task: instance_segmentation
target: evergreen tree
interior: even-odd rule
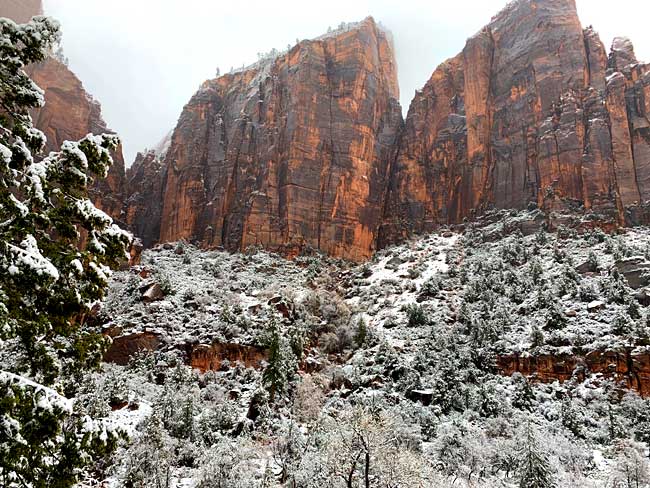
[[[522,410],[532,411],[535,405],[536,397],[528,379],[518,372],[512,375],[513,383],[512,406]]]
[[[520,464],[520,473],[519,484],[520,488],[552,488],[556,486],[553,480],[548,459],[539,447],[530,423],[528,423],[526,429],[526,436],[523,457]]]
[[[618,336],[624,336],[629,335],[633,333],[634,324],[626,314],[620,311],[615,318],[612,324],[612,333]]]
[[[600,268],[600,264],[596,255],[593,251],[590,251],[588,255],[587,262],[588,267],[589,271],[593,272],[597,272]]]
[[[290,373],[290,364],[291,358],[287,357],[290,352],[281,334],[277,321],[273,318],[270,323],[266,343],[268,350],[268,364],[263,373],[262,380],[269,393],[270,401],[274,401],[276,393],[283,392],[287,385]]]
[[[537,285],[541,282],[543,275],[543,269],[538,259],[534,259],[530,264],[530,275],[534,284]]]
[[[75,411],[71,402],[60,394],[73,392],[84,370],[99,363],[105,343],[101,336],[85,329],[82,325],[91,305],[103,297],[111,267],[126,257],[130,236],[118,228],[107,215],[95,208],[87,197],[87,187],[94,175],[103,177],[112,163],[109,151],[119,143],[115,135],[89,136],[78,142],[65,142],[60,151],[44,157],[45,135],[34,127],[28,110],[44,105],[43,93],[24,72],[24,66],[44,60],[59,37],[59,24],[47,18],[37,16],[29,24],[18,25],[7,19],[0,19],[0,194],[0,340],[16,360],[11,364],[3,364],[0,373],[0,425],[7,427],[0,429],[0,486],[69,487],[77,481],[81,469],[96,455],[101,455],[114,446],[116,436],[108,434]]]
[[[361,316],[357,323],[357,329],[354,336],[354,340],[357,346],[358,347],[362,347],[366,341],[368,332],[367,327],[365,320]]]
[[[537,348],[542,347],[545,343],[545,339],[543,333],[537,325],[533,325],[531,333],[531,348]]]

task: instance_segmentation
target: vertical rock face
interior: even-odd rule
[[[63,141],[81,139],[89,133],[100,134],[110,132],[102,118],[100,104],[85,91],[81,82],[67,66],[53,57],[49,57],[44,62],[27,67],[28,74],[45,93],[45,106],[33,112],[34,125],[46,134],[47,140],[46,152],[59,150]],[[98,179],[91,189],[91,197],[96,205],[117,220],[121,220],[124,201],[125,179],[124,161],[121,148],[112,154],[114,162],[106,179]],[[0,5],[0,17],[6,17],[20,23],[28,22],[32,17],[43,13],[42,0],[1,0]]]
[[[650,157],[647,96],[650,77],[648,66],[637,63],[631,43],[624,39],[616,39],[609,59],[597,34],[590,28],[582,30],[574,0],[518,0],[497,15],[488,26],[468,41],[462,53],[440,66],[412,102],[391,178],[380,244],[397,240],[410,233],[429,230],[441,223],[456,223],[491,208],[523,208],[532,202],[549,210],[583,209],[623,225],[630,216],[625,210],[650,198]]]
[[[29,75],[45,93],[45,106],[33,112],[34,125],[46,134],[47,139],[46,152],[60,150],[61,144],[66,140],[79,140],[89,133],[99,134],[111,132],[102,118],[100,104],[85,91],[81,82],[63,63],[51,57],[43,62],[28,68]],[[97,179],[90,190],[91,196],[96,205],[114,218],[121,221],[125,191],[125,167],[121,147],[112,153],[113,164],[106,179]]]
[[[286,53],[247,69],[206,82],[185,108],[180,118],[164,161],[160,233],[145,237],[146,241],[187,239],[205,246],[222,246],[235,251],[256,244],[290,254],[307,247],[319,249],[332,255],[353,259],[367,258],[372,254],[381,220],[388,173],[402,121],[398,97],[396,66],[389,37],[370,18],[352,27],[312,41],[303,41]]]
[[[43,9],[42,0],[2,0],[0,3],[0,17],[8,18],[13,20],[17,23],[26,23],[34,16],[43,14]]]
[[[126,211],[124,217],[125,222],[134,235],[140,236],[145,247],[150,247],[160,234],[161,218],[161,205],[155,202],[162,202],[163,196],[163,189],[166,173],[158,155],[153,150],[146,153],[138,153],[133,164],[126,172],[127,184],[126,192],[128,196],[125,205]]]
[[[550,212],[578,212],[608,226],[650,223],[650,65],[638,63],[630,40],[615,38],[609,57],[596,31],[580,25],[574,0],[518,0],[510,4],[468,42],[462,52],[439,67],[412,102],[404,125],[399,108],[396,66],[389,36],[370,19],[317,39],[300,43],[286,53],[205,83],[184,108],[165,155],[141,154],[126,176],[120,151],[108,178],[93,189],[96,204],[126,224],[147,244],[185,239],[203,246],[240,250],[255,244],[290,255],[306,248],[319,249],[331,255],[356,260],[368,258],[376,248],[446,223],[457,223],[493,208],[521,208],[534,204]],[[47,107],[35,113],[36,125],[47,134],[52,150],[65,139],[77,139],[89,132],[106,132],[98,105],[87,95],[78,79],[54,58],[29,69],[46,94]],[[0,2],[0,13],[23,21],[42,10],[40,1],[6,1]]]

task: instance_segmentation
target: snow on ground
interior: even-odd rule
[[[574,462],[583,466],[590,483],[574,486],[607,486],[616,453],[606,446],[609,393],[612,387],[604,377],[593,377],[578,385],[535,385],[533,410],[511,406],[518,387],[515,381],[471,364],[477,357],[462,356],[460,367],[453,354],[445,355],[449,337],[461,354],[465,347],[488,350],[489,354],[519,352],[523,354],[572,354],[600,348],[627,346],[639,337],[614,332],[612,325],[619,315],[629,314],[633,291],[623,285],[625,300],[618,300],[615,293],[622,293],[612,272],[615,262],[635,256],[649,257],[650,230],[632,229],[619,236],[608,237],[597,233],[564,237],[510,234],[494,239],[490,237],[501,223],[460,234],[444,232],[431,234],[378,252],[370,262],[357,265],[320,257],[301,257],[292,262],[263,251],[240,254],[199,250],[187,245],[162,246],[145,252],[142,265],[130,271],[117,273],[103,313],[109,318],[109,325],[128,333],[147,329],[161,332],[168,351],[186,343],[230,342],[257,345],[262,330],[278,310],[273,301],[279,299],[295,310],[296,324],[312,335],[306,364],[315,365],[313,373],[301,372],[301,377],[321,377],[327,386],[323,410],[345,408],[347,399],[389,398],[422,436],[422,452],[435,459],[440,435],[454,431],[456,423],[467,422],[478,442],[509,443],[511,438],[494,433],[533,414],[559,465],[568,465],[562,455],[577,453]],[[193,381],[201,384],[201,408],[231,408],[235,422],[246,422],[247,407],[260,383],[261,372],[233,365]],[[147,386],[129,383],[130,403],[140,405],[136,410],[113,410],[108,417],[137,437],[139,422],[153,411],[164,389],[148,380]],[[348,344],[342,351],[326,352],[323,336],[349,336],[354,333],[359,317],[364,318],[373,339],[361,347]],[[262,472],[271,456],[272,428],[263,423],[254,461]],[[575,401],[576,421],[584,430],[579,438],[566,430],[564,412],[567,396]],[[461,407],[424,406],[413,399],[412,392],[446,402],[462,390]],[[174,469],[175,487],[192,488],[196,475],[183,468]],[[141,299],[142,291],[156,282],[164,289],[164,296],[149,304]],[[484,394],[497,413],[479,414],[472,401]],[[406,306],[421,308],[427,322],[410,326]],[[537,325],[543,332],[543,344],[533,347],[530,330]],[[563,323],[556,329],[547,325],[552,311],[559,311]],[[598,259],[597,271],[579,271],[594,253]],[[469,323],[460,323],[461,304],[468,308]],[[441,431],[425,435],[429,420]],[[496,337],[483,338],[479,333],[492,327]],[[512,486],[511,479],[502,479],[500,486]],[[464,431],[462,443],[474,439]],[[288,410],[277,415],[286,421]],[[573,477],[562,471],[563,481]],[[539,282],[531,279],[539,271]],[[306,423],[300,427],[308,435]]]
[[[446,233],[444,234],[433,234],[380,252],[377,258],[367,265],[369,275],[359,286],[352,297],[348,298],[347,302],[353,309],[357,310],[370,326],[382,334],[395,347],[408,352],[408,338],[401,327],[385,327],[406,321],[405,306],[417,304],[417,296],[426,282],[442,275],[448,271],[447,256],[453,249],[457,248],[460,235]]]

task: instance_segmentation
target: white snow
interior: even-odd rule
[[[58,271],[52,263],[42,255],[39,248],[36,240],[32,235],[28,235],[21,243],[22,248],[8,243],[9,248],[14,258],[14,263],[8,267],[15,271],[15,267],[25,267],[30,269],[40,275],[46,275],[56,281],[59,277]]]

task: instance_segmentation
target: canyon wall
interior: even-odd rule
[[[496,16],[484,29],[468,40],[462,52],[440,65],[422,90],[417,92],[404,123],[398,102],[397,68],[390,36],[370,18],[314,40],[300,42],[287,52],[205,83],[184,108],[165,155],[141,154],[126,177],[120,152],[109,178],[93,190],[96,203],[130,227],[147,244],[184,239],[202,246],[239,250],[258,245],[290,256],[311,248],[342,258],[365,260],[378,248],[444,224],[459,223],[495,208],[523,208],[534,205],[550,213],[583,215],[605,227],[650,223],[650,98],[650,65],[639,63],[629,40],[617,37],[609,55],[595,30],[581,26],[574,0],[515,0]],[[97,105],[85,92],[78,79],[54,58],[29,69],[46,93],[47,107],[34,115],[38,127],[47,134],[53,149],[64,139],[107,130]],[[0,10],[25,17],[27,3],[3,1]],[[41,2],[33,2],[37,14]]]
[[[100,104],[87,93],[78,77],[62,62],[51,55],[44,62],[27,67],[26,72],[45,93],[45,106],[32,112],[34,125],[46,135],[47,141],[45,152],[58,151],[65,140],[78,140],[90,133],[98,134],[111,133],[102,117]],[[121,147],[112,153],[114,163],[106,179],[97,179],[90,189],[90,196],[96,205],[121,223],[125,194],[125,166]],[[7,17],[17,22],[22,23],[29,21],[32,17],[43,13],[42,0],[0,0],[0,17]]]
[[[284,55],[205,83],[184,109],[165,158],[154,172],[159,178],[154,184],[135,179],[127,213],[146,243],[185,239],[206,247],[220,246],[237,251],[254,244],[291,255],[310,247],[340,257],[358,260],[368,258],[376,249],[443,224],[459,223],[493,208],[524,208],[533,204],[548,212],[583,214],[607,228],[650,222],[650,213],[644,204],[650,196],[650,67],[637,61],[630,41],[616,38],[609,57],[596,31],[581,26],[574,0],[519,0],[509,5],[468,42],[462,52],[437,68],[424,88],[417,92],[403,125],[397,102],[396,65],[389,37],[369,18],[350,29],[300,43]]]
[[[5,17],[13,20],[17,23],[27,23],[34,16],[43,14],[43,9],[42,0],[2,0],[0,3],[0,17]]]
[[[102,117],[100,104],[87,93],[78,77],[64,64],[51,56],[41,63],[28,67],[28,74],[45,93],[45,104],[42,108],[34,110],[32,114],[34,125],[46,134],[47,140],[45,152],[58,151],[65,140],[78,140],[90,133],[96,134],[111,133]],[[106,178],[97,178],[90,189],[90,196],[96,206],[118,221],[123,222],[123,211],[125,195],[125,166],[121,146],[112,153],[113,163]]]
[[[319,249],[331,255],[357,260],[369,258],[375,249],[377,233],[381,222],[387,177],[402,122],[395,62],[390,37],[369,18],[362,22],[314,40],[302,41],[285,53],[242,70],[206,82],[183,110],[161,169],[162,200],[157,200],[159,188],[145,188],[128,199],[133,205],[126,210],[138,227],[147,220],[140,215],[160,215],[160,228],[146,230],[144,242],[187,240],[209,247],[222,246],[230,250],[240,250],[256,245],[292,255],[306,248]],[[160,208],[142,209],[142,203],[149,203]]]
[[[532,203],[549,211],[567,211],[597,214],[599,219],[615,221],[618,225],[635,224],[636,207],[650,198],[649,98],[650,68],[637,62],[631,43],[625,39],[615,39],[609,59],[597,34],[592,28],[582,29],[574,0],[521,0],[511,3],[467,43],[462,53],[441,65],[412,101],[390,179],[385,218],[378,241],[381,246],[417,232],[428,231],[443,223],[457,223],[493,208],[524,208]]]

